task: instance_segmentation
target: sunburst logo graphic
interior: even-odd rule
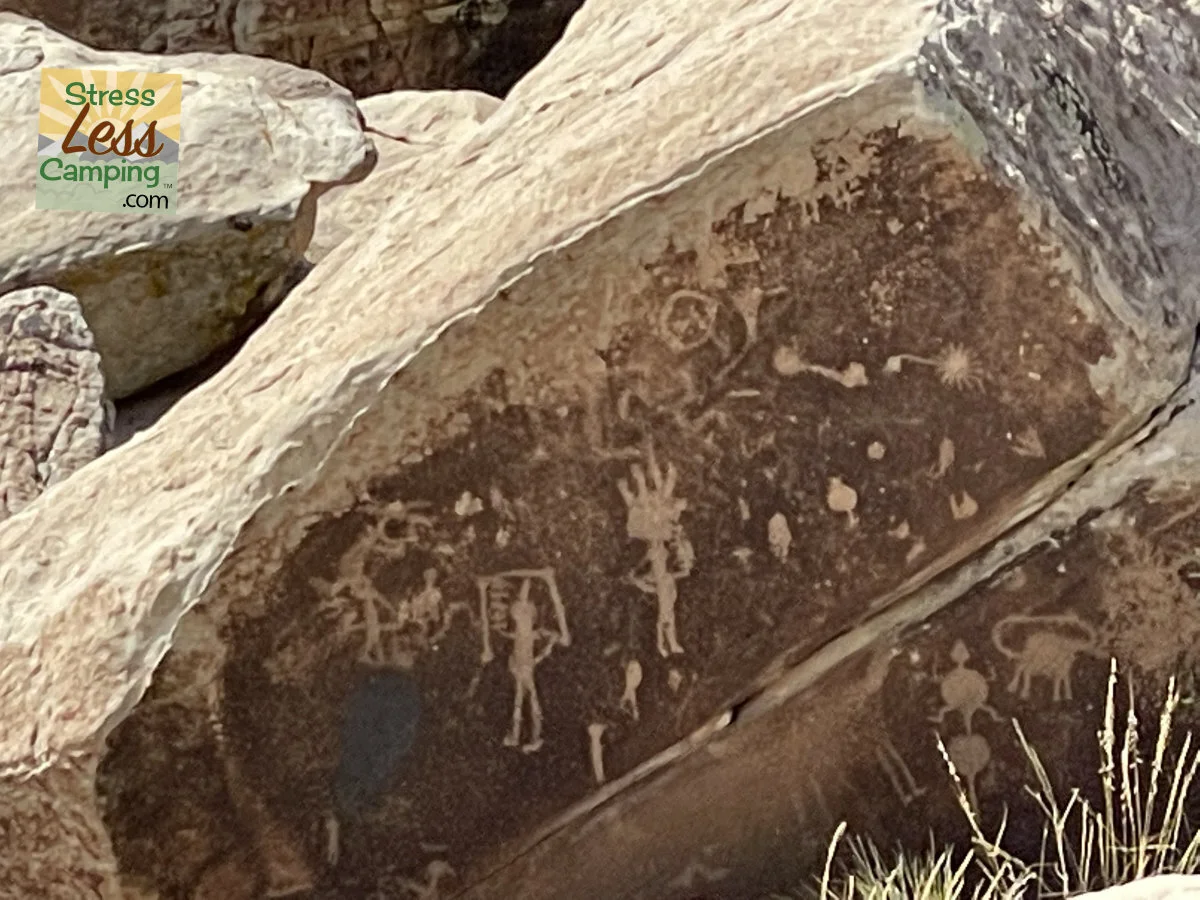
[[[90,69],[46,69],[41,70],[36,203],[38,208],[109,212],[148,212],[175,213],[180,143],[182,75],[172,74]]]

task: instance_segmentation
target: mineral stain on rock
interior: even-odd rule
[[[411,749],[416,737],[420,718],[421,700],[417,683],[409,673],[396,670],[378,670],[363,676],[346,701],[340,736],[340,755],[333,788],[335,811],[339,818],[353,821],[377,805],[390,780]]]

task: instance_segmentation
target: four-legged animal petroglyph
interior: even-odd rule
[[[504,746],[520,747],[525,752],[535,752],[542,747],[543,715],[535,679],[536,668],[551,654],[556,646],[569,646],[570,640],[565,608],[554,577],[553,568],[506,571],[477,579],[479,593],[481,628],[483,642],[482,661],[485,665],[494,658],[491,639],[493,633],[509,641],[512,645],[507,666],[515,684],[511,729],[504,739]],[[546,587],[553,610],[553,628],[540,626],[538,606],[530,596],[535,581]],[[530,732],[528,741],[522,745],[521,736],[526,705],[529,713]],[[513,581],[520,582],[513,599]]]
[[[1014,662],[1014,674],[1008,686],[1009,692],[1019,692],[1020,699],[1029,700],[1034,679],[1041,677],[1051,682],[1052,702],[1072,699],[1071,673],[1076,657],[1082,653],[1100,657],[1097,633],[1093,627],[1072,612],[1056,615],[1011,615],[998,622],[992,629],[992,643],[1003,655]],[[1038,629],[1028,636],[1019,649],[1008,644],[1006,637],[1022,626]]]
[[[626,529],[630,538],[647,542],[648,548],[642,564],[648,571],[635,570],[627,579],[640,590],[656,598],[658,609],[656,636],[658,652],[664,657],[685,652],[677,639],[676,608],[678,593],[678,581],[690,575],[694,562],[694,552],[680,524],[680,517],[687,508],[687,500],[674,497],[678,474],[673,464],[668,463],[665,473],[659,468],[652,447],[648,452],[649,483],[645,472],[639,464],[632,464],[633,490],[625,479],[620,479],[617,486],[628,510]],[[669,565],[674,554],[675,568]]]
[[[1002,716],[987,702],[991,688],[986,679],[979,671],[965,667],[971,656],[963,641],[957,640],[951,649],[951,658],[956,667],[941,678],[939,688],[943,705],[930,721],[940,725],[950,713],[957,712],[963,721],[966,734],[972,734],[975,714],[982,711],[998,722],[1003,722]]]

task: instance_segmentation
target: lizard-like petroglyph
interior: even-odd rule
[[[964,642],[958,639],[953,646],[950,655],[955,667],[940,679],[939,687],[942,706],[930,720],[937,724],[942,724],[950,713],[958,713],[962,720],[965,734],[972,734],[975,714],[984,712],[998,722],[1002,722],[1004,718],[987,702],[990,692],[990,685],[981,673],[966,666],[970,658],[970,654]]]

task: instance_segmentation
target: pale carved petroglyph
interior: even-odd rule
[[[1029,426],[1017,434],[1013,440],[1012,445],[1013,452],[1020,456],[1029,458],[1042,459],[1046,458],[1046,452],[1038,432],[1033,426]]]
[[[1018,693],[1022,700],[1030,699],[1034,679],[1044,678],[1051,684],[1052,702],[1072,699],[1071,673],[1076,658],[1080,653],[1101,657],[1096,630],[1073,612],[1053,615],[1010,615],[996,623],[992,630],[992,642],[999,652],[1014,663],[1014,674],[1008,686],[1010,692]],[[1018,648],[1007,641],[1021,627],[1032,631]]]
[[[913,774],[902,756],[889,739],[884,739],[875,743],[874,752],[876,760],[888,779],[902,805],[906,807],[927,793],[927,787],[918,785]]]
[[[841,371],[803,360],[795,348],[789,345],[782,345],[773,353],[772,364],[778,374],[789,377],[803,373],[814,374],[837,383],[846,388],[855,388],[868,386],[869,382],[865,367],[857,361],[852,361]]]
[[[889,738],[885,734],[872,740],[874,757],[904,807],[927,793],[927,789],[917,784],[915,777],[907,763]],[[900,648],[893,646],[885,646],[876,651],[869,662],[858,689],[863,696],[876,697],[882,689],[894,660],[900,653]]]
[[[604,757],[603,736],[609,726],[602,723],[590,723],[587,728],[589,747],[589,758],[594,778],[597,784],[604,784],[607,780],[604,767]]]
[[[552,568],[506,571],[477,579],[483,647],[481,661],[486,665],[495,658],[490,637],[494,634],[512,643],[507,666],[515,684],[511,726],[502,743],[509,747],[520,747],[525,753],[535,752],[542,747],[543,714],[535,680],[536,669],[558,646],[567,647],[571,642],[564,603],[559,593]],[[532,585],[539,581],[547,590],[553,610],[553,628],[545,628],[540,623],[538,606],[530,597]],[[521,740],[526,706],[530,719],[529,739],[522,745]],[[513,581],[520,583],[513,597]]]
[[[455,876],[455,871],[445,860],[434,860],[426,865],[423,882],[406,877],[399,880],[398,887],[412,900],[442,900],[441,881]]]
[[[883,459],[886,453],[886,449],[885,445],[878,441],[872,441],[867,448],[867,457],[873,461],[879,461]]]
[[[894,355],[888,358],[884,367],[885,372],[895,374],[901,372],[905,362],[934,368],[941,382],[950,387],[965,391],[982,387],[982,378],[970,351],[958,344],[950,344],[934,358],[929,358],[907,353]]]
[[[945,748],[956,773],[964,779],[968,799],[973,809],[979,810],[977,787],[978,777],[986,770],[992,759],[992,751],[989,743],[981,734],[968,734],[952,737]]]
[[[391,559],[403,559],[412,546],[420,541],[420,529],[433,526],[432,520],[421,511],[428,509],[429,503],[417,502],[395,502],[384,505],[339,561],[334,582],[312,577],[309,582],[324,596],[320,610],[336,616],[339,636],[362,633],[359,661],[369,665],[388,665],[397,663],[396,654],[404,652],[399,645],[385,646],[385,636],[395,635],[408,627],[411,618],[406,604],[393,605],[377,588],[368,570],[375,555]]]
[[[830,510],[847,515],[847,527],[852,530],[857,524],[858,519],[855,513],[858,503],[858,493],[838,477],[834,476],[828,479],[826,503]]]
[[[785,562],[788,558],[793,538],[786,516],[780,512],[776,512],[768,522],[768,546],[771,553],[778,561]]]
[[[963,640],[956,640],[949,655],[956,666],[940,678],[939,687],[942,706],[930,720],[936,724],[942,724],[950,713],[959,713],[966,734],[972,734],[976,713],[984,712],[997,722],[1003,721],[1002,717],[988,702],[991,687],[982,673],[965,665],[972,658]]]
[[[694,552],[680,522],[681,515],[687,508],[687,500],[674,497],[678,474],[673,464],[668,463],[665,472],[660,468],[652,450],[648,453],[649,483],[646,473],[639,464],[632,464],[631,471],[634,484],[632,490],[626,479],[620,479],[617,486],[628,510],[626,528],[629,538],[646,542],[648,546],[642,565],[649,569],[646,573],[636,570],[628,576],[629,582],[643,592],[655,596],[657,603],[656,641],[658,652],[664,657],[685,652],[677,638],[676,609],[678,594],[678,581],[690,575],[694,564]],[[673,556],[675,567],[670,567]]]
[[[957,712],[963,724],[963,733],[954,736],[946,743],[946,752],[957,773],[964,779],[968,798],[973,808],[978,810],[977,781],[990,763],[992,755],[991,747],[985,737],[974,730],[975,717],[981,711],[997,722],[1004,722],[1003,718],[988,702],[991,687],[984,675],[975,669],[966,666],[971,654],[962,640],[956,640],[950,654],[955,667],[940,679],[939,686],[942,706],[930,721],[940,725],[951,712]]]
[[[979,508],[977,501],[965,490],[960,493],[952,494],[949,499],[950,506],[952,517],[956,520],[964,520],[972,517],[977,513]]]
[[[639,720],[638,691],[643,679],[643,669],[640,662],[635,658],[628,661],[624,667],[624,688],[619,703],[620,710],[629,716],[635,722]]]
[[[954,442],[948,437],[943,437],[939,445],[938,460],[929,470],[928,474],[930,478],[937,480],[943,478],[949,471],[955,462],[956,452]]]

